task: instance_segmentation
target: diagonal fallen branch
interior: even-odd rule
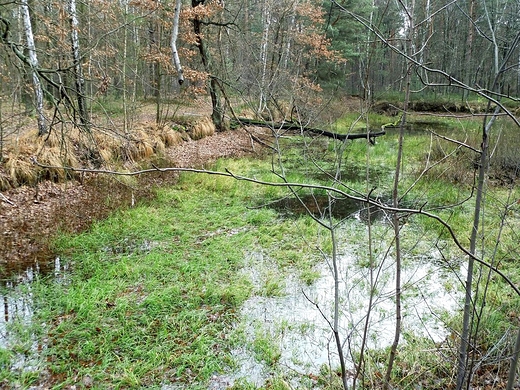
[[[517,296],[520,296],[520,289],[512,279],[494,265],[480,258],[465,247],[459,239],[449,223],[437,215],[423,209],[424,205],[417,209],[396,207],[388,205],[370,197],[370,193],[365,197],[351,195],[343,190],[335,187],[324,185],[306,183],[290,182],[277,182],[265,181],[245,176],[238,175],[227,169],[224,171],[215,171],[203,169],[172,167],[166,168],[162,168],[152,165],[153,168],[130,172],[123,172],[99,169],[77,168],[66,166],[52,166],[39,163],[35,157],[31,157],[31,162],[44,169],[62,169],[67,171],[76,172],[125,176],[135,176],[155,172],[189,172],[228,177],[241,181],[245,181],[257,184],[278,187],[320,189],[353,200],[375,206],[383,210],[391,212],[412,215],[422,215],[434,220],[446,228],[452,241],[459,249],[462,252],[472,259],[500,276],[504,282],[510,286]],[[519,338],[519,347],[520,345],[520,336]]]

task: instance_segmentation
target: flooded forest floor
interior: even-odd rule
[[[54,266],[52,250],[49,246],[51,239],[59,232],[80,232],[89,227],[93,221],[105,218],[113,210],[130,206],[137,200],[152,196],[154,187],[175,182],[178,174],[157,172],[139,177],[137,184],[129,184],[114,177],[93,174],[85,175],[82,181],[72,181],[64,183],[54,183],[46,181],[30,187],[24,186],[3,192],[0,198],[0,246],[2,250],[0,257],[0,277],[4,282],[20,276],[26,269],[33,268],[45,273],[46,269]],[[165,159],[170,162],[172,167],[195,168],[201,167],[223,157],[238,157],[253,153],[261,147],[254,144],[251,131],[266,133],[262,129],[246,131],[242,129],[223,132],[195,141],[190,140],[167,149]]]

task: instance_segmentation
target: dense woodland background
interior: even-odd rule
[[[3,1],[0,5],[1,58],[0,69],[2,80],[0,91],[3,115],[1,121],[4,134],[10,132],[21,105],[27,113],[45,102],[45,108],[50,110],[40,122],[40,133],[64,121],[71,121],[86,129],[100,125],[91,116],[93,109],[110,111],[108,99],[122,99],[126,125],[137,99],[149,99],[157,103],[157,120],[161,120],[160,104],[169,99],[192,99],[210,88],[218,113],[212,117],[217,127],[221,127],[219,115],[230,114],[222,98],[242,97],[258,113],[279,108],[284,112],[298,112],[308,120],[315,120],[327,99],[356,95],[371,103],[389,97],[403,96],[405,75],[411,71],[412,98],[439,99],[449,96],[463,107],[470,94],[511,97],[520,95],[519,51],[520,5],[519,1],[362,1],[356,2],[334,1],[196,1],[184,5],[181,1]],[[176,70],[172,47],[181,60]],[[174,23],[176,7],[180,10],[178,25]],[[179,67],[186,82],[179,85]]]

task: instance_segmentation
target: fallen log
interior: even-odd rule
[[[383,127],[380,132],[373,132],[349,134],[342,134],[331,132],[330,131],[303,126],[297,123],[291,122],[286,122],[278,123],[267,121],[263,121],[239,117],[234,121],[234,124],[267,127],[282,130],[297,130],[301,132],[305,132],[340,140],[366,139],[368,138],[371,143],[374,143],[374,138],[387,134],[386,133]]]

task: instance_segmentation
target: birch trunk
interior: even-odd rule
[[[68,4],[69,8],[69,15],[71,27],[71,45],[74,69],[74,78],[75,82],[79,116],[80,121],[83,128],[88,131],[89,130],[88,123],[88,116],[85,98],[84,87],[84,79],[81,61],[78,31],[79,25],[77,17],[76,4],[76,0],[69,0]]]
[[[128,6],[125,2],[124,15],[124,20],[125,26],[123,32],[123,53],[122,76],[122,81],[123,89],[122,87],[123,103],[123,113],[124,119],[123,129],[125,136],[128,132],[129,126],[128,111],[126,82],[127,84],[127,55],[128,37],[127,26],[128,10]]]
[[[259,101],[258,112],[262,112],[265,106],[266,102],[265,90],[266,86],[267,74],[267,62],[268,54],[267,56],[269,33],[270,33],[271,17],[270,4],[268,0],[264,2],[263,21],[263,33],[261,47],[260,57],[262,69],[261,73]]]
[[[176,0],[172,32],[171,41],[172,57],[172,61],[175,67],[178,74],[178,80],[179,84],[183,84],[184,80],[183,71],[180,61],[177,49],[177,42],[179,26],[179,18],[182,2],[182,0]]]
[[[31,68],[32,82],[34,90],[36,105],[38,128],[38,133],[40,136],[47,133],[47,126],[43,108],[44,105],[43,100],[43,91],[37,71],[38,63],[31,21],[29,8],[27,0],[21,0],[20,8],[23,20],[23,25],[26,39],[28,55],[28,61]]]

